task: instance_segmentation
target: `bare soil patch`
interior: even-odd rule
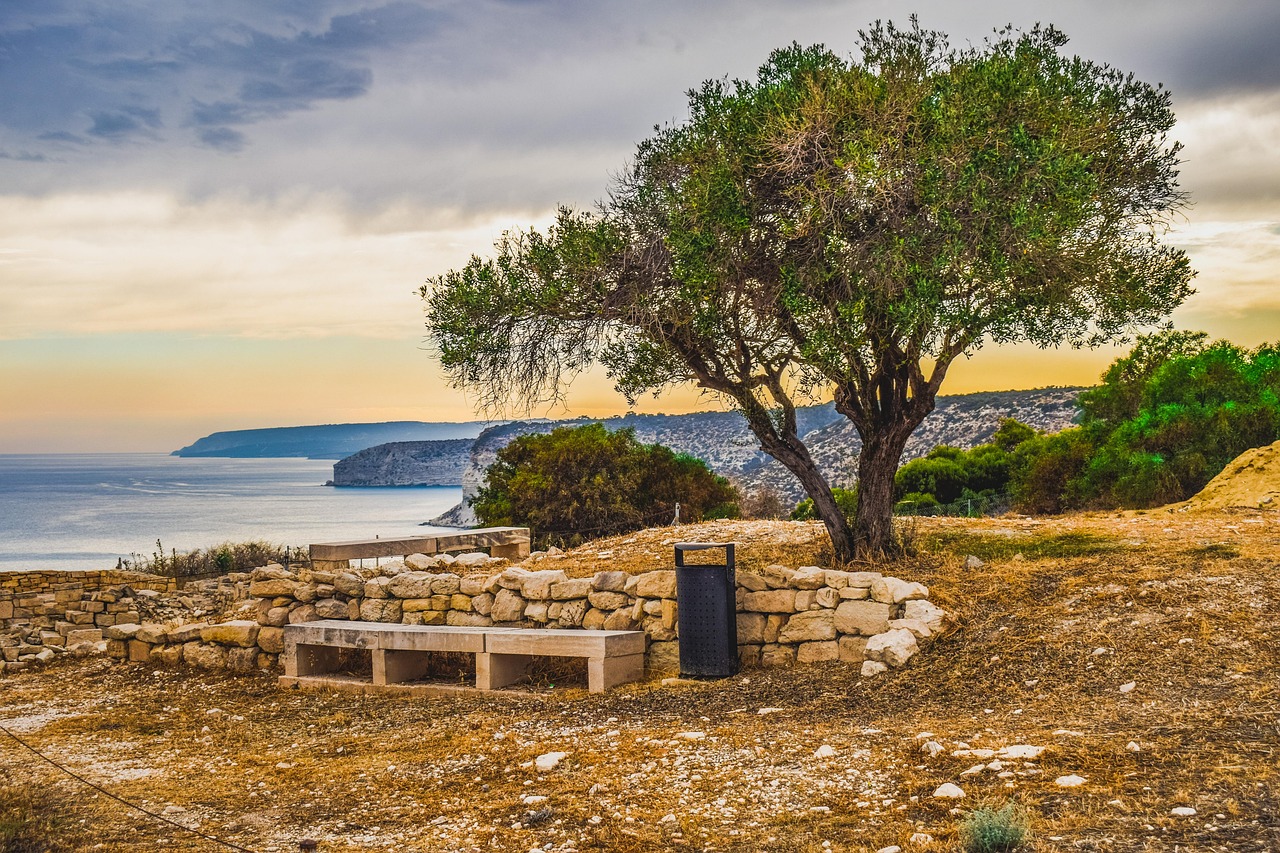
[[[0,722],[48,756],[121,797],[253,851],[287,851],[309,836],[322,850],[629,851],[873,851],[892,844],[927,852],[957,849],[959,821],[973,807],[1016,800],[1033,815],[1031,850],[1280,850],[1280,512],[1189,513],[1152,512],[1055,518],[921,519],[909,531],[920,554],[880,570],[931,586],[931,598],[957,615],[954,629],[904,668],[869,680],[840,664],[748,671],[725,682],[672,686],[644,682],[596,696],[546,680],[541,697],[461,696],[426,700],[280,690],[271,676],[217,676],[195,670],[77,660],[0,679]],[[217,845],[137,813],[72,780],[0,734],[0,850],[216,850]],[[676,540],[737,541],[740,566],[826,564],[830,557],[819,526],[792,522],[714,522],[592,542],[555,562],[572,574],[668,567]],[[998,750],[1017,744],[1044,747],[1034,758],[1000,758]],[[547,752],[568,753],[554,769],[540,773],[533,761]],[[963,788],[963,800],[935,799],[932,793],[947,781]],[[1085,781],[1069,789],[1054,781],[1073,774]]]

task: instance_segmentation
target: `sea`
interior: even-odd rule
[[[86,570],[114,568],[119,560],[150,559],[159,542],[167,554],[174,548],[181,553],[222,543],[256,540],[303,548],[312,543],[425,534],[445,529],[422,524],[461,501],[461,487],[359,488],[324,486],[332,477],[333,460],[191,458],[155,453],[0,455],[0,571],[41,569]]]

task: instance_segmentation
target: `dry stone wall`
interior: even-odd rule
[[[675,570],[663,570],[634,575],[608,569],[586,578],[572,578],[552,566],[558,554],[535,554],[524,565],[512,566],[504,559],[475,554],[412,556],[373,568],[293,573],[276,564],[260,568],[249,574],[247,596],[230,622],[175,625],[132,623],[115,624],[102,632],[109,655],[132,661],[183,662],[200,667],[245,671],[276,666],[282,649],[285,625],[327,619],[430,625],[643,630],[648,639],[647,668],[653,675],[679,672],[678,607]],[[945,613],[928,601],[925,586],[876,573],[774,565],[757,572],[738,572],[736,593],[739,654],[744,666],[785,666],[832,661],[860,664],[865,676],[902,666],[944,627]]]

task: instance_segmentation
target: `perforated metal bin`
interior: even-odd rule
[[[682,676],[709,679],[730,677],[739,671],[736,622],[735,575],[734,543],[677,543],[675,549],[680,664]],[[722,564],[701,563],[685,565],[685,553],[724,548],[725,558]]]

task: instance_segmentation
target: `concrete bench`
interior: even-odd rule
[[[570,629],[536,629],[410,625],[336,620],[322,620],[285,626],[282,662],[285,672],[279,683],[288,686],[326,686],[335,688],[384,690],[407,688],[416,693],[427,694],[472,689],[447,685],[406,684],[422,678],[429,668],[431,653],[460,652],[476,655],[476,689],[492,690],[512,685],[527,675],[529,664],[534,656],[587,658],[588,664],[588,689],[600,693],[612,686],[643,678],[645,637],[642,631],[613,631]],[[373,674],[369,680],[336,675],[343,649],[369,650]]]
[[[313,570],[346,571],[351,559],[362,559],[403,557],[413,554],[433,555],[439,553],[487,548],[491,556],[515,560],[530,555],[530,528],[510,527],[494,527],[393,539],[355,540],[339,542],[310,544],[309,549]]]

